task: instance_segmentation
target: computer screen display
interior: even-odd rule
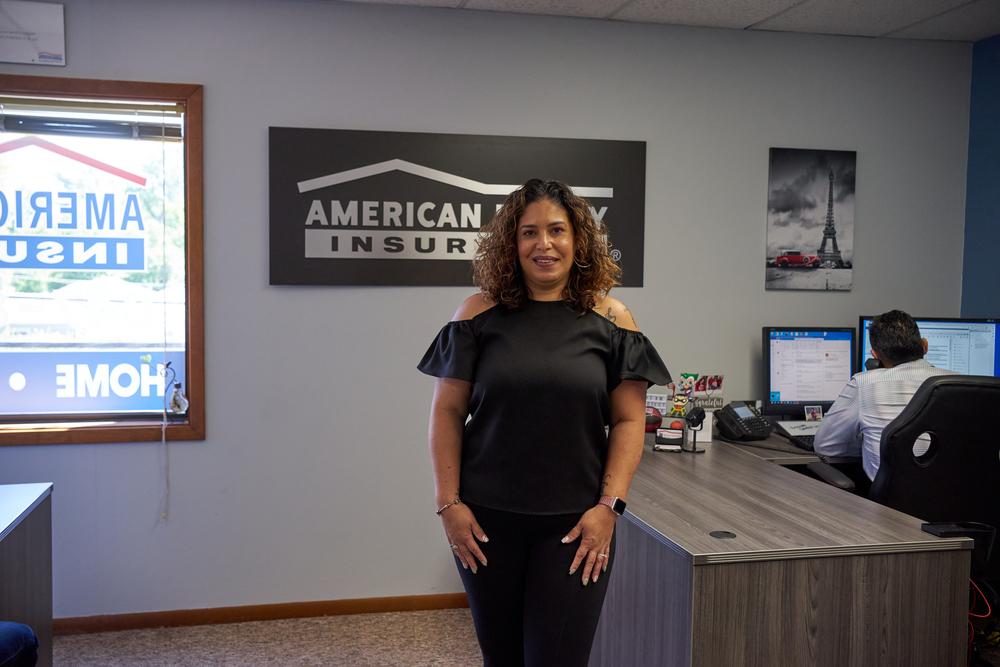
[[[836,399],[854,371],[855,345],[855,328],[782,327],[763,327],[763,355],[766,387],[761,411],[766,415],[782,415],[797,419],[805,419],[805,406],[820,406],[825,413]]]
[[[935,367],[951,370],[962,374],[981,375],[1000,377],[1000,321],[993,319],[915,318],[922,337],[928,340],[928,351],[924,358]],[[872,357],[869,330],[874,316],[861,316],[859,330],[859,365],[862,369],[866,360]]]

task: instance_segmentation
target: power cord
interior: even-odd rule
[[[165,389],[172,385],[176,378],[176,372],[171,366],[172,362],[167,361],[163,369],[163,374],[165,378],[165,383],[163,397],[163,408],[161,422],[161,454],[160,459],[163,476],[163,488],[161,493],[159,513],[156,523],[167,522],[169,515],[170,479],[169,452],[167,441],[168,408],[170,392]],[[170,380],[166,380],[169,372]]]

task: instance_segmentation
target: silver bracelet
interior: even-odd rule
[[[451,507],[462,503],[461,499],[457,495],[453,500],[449,502],[437,509],[435,513],[439,516],[446,510]]]

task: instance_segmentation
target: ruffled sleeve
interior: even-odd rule
[[[646,380],[647,386],[668,384],[671,380],[670,373],[652,343],[643,333],[615,327],[612,333],[612,362],[609,368],[608,386],[609,390],[613,389],[623,380]]]
[[[431,344],[417,367],[422,373],[441,378],[452,378],[470,381],[474,380],[478,354],[478,348],[472,320],[451,321],[443,327]]]

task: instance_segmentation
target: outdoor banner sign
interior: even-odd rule
[[[165,398],[170,396],[164,365],[169,361],[171,369],[177,369],[176,381],[184,381],[184,350],[145,349],[117,350],[98,349],[81,351],[76,349],[34,350],[0,348],[0,376],[4,381],[3,389],[4,398],[3,413],[30,416],[58,413],[63,414],[143,414],[164,412]]]
[[[475,256],[480,228],[488,222],[507,196],[531,177],[563,181],[590,204],[593,214],[607,225],[614,259],[623,267],[622,285],[642,287],[645,191],[645,142],[287,128],[271,127],[269,141],[270,199],[270,283],[274,285],[472,285],[470,261]]]
[[[111,138],[7,133],[0,137],[0,419],[89,414],[162,413],[171,380],[185,384],[185,303],[183,194],[163,185],[164,173],[182,169],[181,144]]]

